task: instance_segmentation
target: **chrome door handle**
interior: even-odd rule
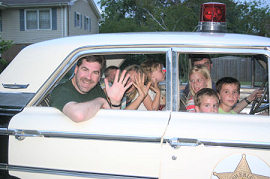
[[[201,142],[200,141],[196,139],[182,138],[173,138],[165,140],[174,148],[177,148],[181,146],[197,146],[201,144]]]
[[[215,146],[230,147],[243,148],[262,149],[269,150],[270,148],[270,142],[258,142],[250,141],[232,140],[222,140],[216,139],[218,140],[213,139],[207,140],[198,139],[186,138],[173,138],[169,139],[165,139],[165,141],[169,143],[173,148],[177,148],[181,146],[189,146],[193,147],[201,145],[208,146]]]

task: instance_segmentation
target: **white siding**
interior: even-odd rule
[[[57,38],[64,37],[68,35],[70,36],[86,34],[94,34],[99,32],[98,22],[98,18],[89,4],[88,0],[77,0],[74,4],[69,7],[57,7],[57,30],[30,30],[20,31],[20,9],[8,9],[2,10],[2,38],[5,40],[12,40],[14,44],[25,44],[34,43],[38,42]],[[76,27],[74,25],[74,11],[81,13],[82,15],[82,28]],[[91,31],[85,30],[84,27],[84,16],[88,16],[91,20]],[[68,15],[68,21],[63,19],[67,18]]]
[[[90,6],[87,0],[79,0],[74,3],[74,5],[70,8],[69,13],[69,28],[70,32],[69,35],[71,36],[75,35],[88,34],[94,34],[99,32],[98,19],[93,10]],[[74,13],[77,12],[81,14],[82,14],[82,28],[74,26]],[[91,21],[91,31],[89,32],[88,30],[84,30],[84,16],[86,16],[90,17]]]
[[[20,31],[20,13],[19,9],[9,9],[7,10],[3,10],[2,13],[3,23],[3,27],[2,38],[5,40],[12,40],[13,42],[14,43],[19,44],[30,43],[34,43],[46,40],[62,37],[62,31],[63,25],[61,25],[62,21],[62,15],[60,9],[57,9],[57,30],[30,30]]]

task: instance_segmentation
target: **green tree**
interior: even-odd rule
[[[270,8],[269,6],[265,6],[263,5],[263,1],[255,1],[255,0],[251,2],[245,2],[237,6],[237,10],[241,12],[241,13],[240,17],[239,15],[237,21],[239,23],[234,25],[238,26],[234,28],[234,32],[239,33],[251,34],[263,36],[269,36],[269,28],[267,29],[267,25],[269,27],[270,13]]]
[[[0,62],[0,73],[5,69],[8,64],[8,62],[4,59],[2,57],[3,52],[4,52],[9,49],[12,45],[12,41],[8,41],[2,40],[0,37],[0,55],[1,53]]]
[[[100,33],[109,32],[128,32],[151,31],[194,31],[198,24],[200,12],[200,7],[202,3],[209,2],[209,0],[135,0],[101,0],[100,3],[102,10],[102,16],[104,20],[101,24],[100,29]],[[269,23],[270,19],[269,6],[262,6],[263,0],[254,0],[251,2],[246,2],[240,3],[233,0],[219,0],[219,2],[226,4],[227,13],[226,17],[227,21],[227,26],[228,32],[252,34],[265,36],[269,36]]]
[[[192,26],[194,29],[194,23],[192,23],[195,19],[196,15],[194,13],[191,17],[190,15],[188,7],[182,6],[182,3],[179,1],[151,0],[115,0],[111,1],[107,0],[100,0],[101,7],[106,7],[102,14],[104,20],[101,24],[101,32],[119,32],[142,31],[180,31],[179,29],[184,31],[188,26]],[[193,20],[189,20],[192,18]]]

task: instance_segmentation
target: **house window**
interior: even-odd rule
[[[40,10],[39,13],[39,28],[42,29],[50,29],[50,18],[51,20],[50,15],[50,11],[46,10]]]
[[[84,23],[84,30],[86,30],[90,32],[91,32],[91,19],[89,17],[85,16]]]
[[[75,12],[74,16],[75,14],[75,19],[74,26],[77,27],[82,28],[82,15],[80,13],[76,12]]]
[[[51,24],[52,20],[51,11],[50,9],[36,9],[31,10],[26,10],[25,13],[25,17],[26,29],[29,30],[47,29],[51,29]]]

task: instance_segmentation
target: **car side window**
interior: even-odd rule
[[[133,83],[137,83],[140,79],[137,75],[140,74],[144,74],[144,82],[143,86],[146,88],[148,83],[151,84],[149,89],[147,91],[148,95],[146,95],[143,101],[139,101],[140,105],[138,106],[132,106],[141,94],[139,89],[142,84],[132,85],[126,92],[124,96],[124,102],[122,105],[122,109],[153,110],[165,110],[166,100],[165,72],[166,70],[165,58],[165,54],[150,54],[129,54],[105,55],[106,63],[106,69],[108,69],[111,67],[118,68],[122,71],[125,70],[131,75],[130,79]],[[105,70],[105,73],[103,74],[103,78],[106,78],[107,70]],[[155,87],[154,81],[157,83]],[[104,82],[101,80],[101,84]],[[141,91],[145,89],[141,89]]]
[[[236,113],[247,114],[255,114],[269,115],[268,78],[268,64],[267,57],[263,55],[246,55],[224,54],[179,54],[180,64],[180,74],[180,96],[181,100],[180,107],[180,111],[184,111],[188,110],[193,107],[196,112],[195,107],[198,103],[198,97],[196,98],[197,100],[190,102],[193,97],[196,97],[192,90],[197,90],[201,88],[198,83],[204,76],[202,70],[193,67],[201,65],[206,67],[210,72],[212,84],[211,86],[215,91],[219,92],[219,98],[221,98],[219,88],[218,90],[216,84],[220,79],[222,83],[222,81],[230,79],[236,79],[240,84],[240,90],[239,99],[236,99],[236,103],[231,109],[236,109]],[[247,102],[245,108],[237,112],[237,108],[233,108],[242,101],[240,100],[244,100]],[[254,99],[248,96],[258,89],[262,89],[263,91],[261,95],[258,94]],[[221,107],[226,99],[220,100]],[[197,79],[197,82],[193,81]],[[225,92],[227,93],[231,91]]]
[[[159,89],[158,101],[159,105],[157,107],[150,109],[144,106],[143,102],[137,107],[130,109],[145,110],[165,110],[166,102],[166,84],[165,80],[166,62],[166,55],[161,53],[138,53],[134,54],[101,54],[105,61],[105,63],[99,83],[98,83],[104,91],[106,95],[106,92],[104,80],[109,73],[105,70],[112,68],[116,69],[120,69],[120,71],[127,69],[132,66],[138,66],[143,73],[141,64],[149,60],[151,64],[144,67],[150,70],[154,69],[156,74],[155,80],[159,79],[155,88],[154,84],[151,84],[148,91],[152,92],[151,100],[154,101],[157,92],[153,90],[155,90]],[[134,93],[130,95],[126,93],[123,98],[122,110],[124,109],[133,102],[139,96],[139,92],[133,84]],[[54,85],[54,89],[58,85],[66,82],[72,79],[76,65],[76,62],[71,69],[66,72],[64,76]],[[49,106],[50,94],[53,89],[51,89],[39,105],[44,106]],[[145,77],[144,86],[147,86],[147,83],[151,83],[151,77],[145,74],[144,77]],[[134,75],[131,74],[131,79],[134,79]],[[114,82],[109,80],[109,84]],[[150,69],[150,65],[152,65],[152,69]]]

